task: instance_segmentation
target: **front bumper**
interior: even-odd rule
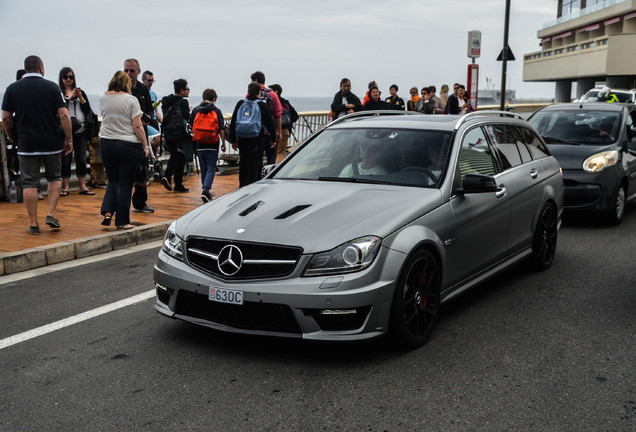
[[[338,341],[364,340],[382,335],[387,331],[395,284],[401,267],[406,256],[399,252],[382,247],[374,263],[364,271],[340,275],[305,277],[300,276],[310,256],[302,256],[293,273],[286,278],[233,281],[228,281],[215,278],[169,256],[161,251],[155,264],[153,274],[157,291],[155,309],[164,315],[227,332],[292,337],[317,340]],[[243,306],[219,303],[208,300],[209,287],[243,290]]]
[[[617,167],[612,167],[598,173],[588,173],[582,170],[563,170],[564,186],[564,209],[570,213],[603,213],[614,209],[614,198],[617,188],[620,183],[621,175]]]

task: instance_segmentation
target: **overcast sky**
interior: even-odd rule
[[[292,0],[177,1],[91,0],[0,0],[0,28],[2,32],[2,60],[0,64],[0,92],[12,82],[26,55],[39,55],[44,61],[46,78],[56,81],[61,67],[70,65],[76,73],[78,85],[91,95],[103,92],[114,72],[123,69],[123,60],[132,56],[140,61],[142,70],[153,70],[157,82],[153,89],[161,96],[172,92],[172,81],[178,78],[188,79],[193,97],[209,86],[225,97],[244,94],[252,71],[263,70],[269,84],[280,83],[286,96],[332,96],[338,89],[340,78],[351,78],[354,93],[363,94],[369,81],[376,80],[384,93],[393,82],[400,86],[400,96],[407,98],[409,87],[458,82],[465,83],[467,72],[467,35],[470,30],[481,30],[482,36],[479,89],[485,88],[487,76],[499,89],[501,82],[501,62],[495,61],[503,45],[505,0],[324,0],[314,1]],[[556,0],[511,0],[509,44],[517,60],[508,64],[508,87],[517,91],[517,98],[553,97],[554,85],[550,83],[522,83],[523,54],[540,50],[537,32],[546,23],[556,18]]]

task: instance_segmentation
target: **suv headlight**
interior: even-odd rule
[[[176,233],[176,220],[170,224],[167,230],[165,235],[163,244],[162,246],[162,250],[169,255],[179,260],[183,261],[183,240],[178,237]]]
[[[583,166],[583,170],[590,173],[596,173],[601,171],[617,163],[619,158],[619,152],[614,150],[610,151],[607,151],[595,154],[589,157],[584,161]]]
[[[352,240],[329,251],[315,254],[312,258],[304,271],[303,276],[312,276],[336,274],[347,273],[359,271],[369,267],[377,255],[381,244],[381,238],[373,236],[367,236]]]

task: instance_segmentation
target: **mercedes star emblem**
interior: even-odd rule
[[[234,245],[227,245],[222,248],[218,256],[218,267],[221,273],[227,276],[232,276],[236,274],[240,270],[243,263],[243,258],[242,253],[238,247]]]

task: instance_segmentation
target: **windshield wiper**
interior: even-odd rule
[[[326,181],[347,182],[358,183],[379,184],[387,184],[385,181],[375,180],[365,178],[349,177],[318,177],[318,181]]]
[[[558,138],[546,136],[543,137],[543,138],[546,143],[560,143],[574,145],[579,145],[580,143],[570,141],[566,141]]]

